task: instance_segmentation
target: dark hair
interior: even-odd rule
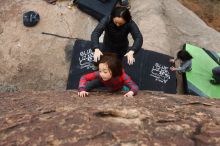
[[[112,77],[122,76],[120,75],[122,75],[122,64],[121,60],[118,59],[117,54],[113,53],[105,52],[107,53],[103,53],[103,55],[101,57],[99,62],[98,63],[98,64],[102,63],[106,63],[107,64],[109,69],[110,69],[112,73]]]
[[[187,52],[184,48],[183,50],[180,50],[177,54],[177,58],[183,60],[181,61],[186,61],[192,59],[193,58],[188,52],[188,50]]]
[[[132,18],[132,17],[129,10],[125,7],[115,7],[112,12],[111,15],[111,19],[113,19],[115,17],[122,17],[126,22],[130,22]]]

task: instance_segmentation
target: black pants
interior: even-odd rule
[[[220,66],[218,66],[212,69],[213,77],[219,84],[220,82]]]
[[[109,52],[117,54],[118,58],[122,61],[124,57],[124,56],[126,53],[128,49],[128,47],[118,48],[110,48],[109,46],[105,45],[103,45],[102,51],[105,52]]]

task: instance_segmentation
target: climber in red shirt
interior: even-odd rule
[[[101,58],[98,64],[99,71],[96,71],[82,76],[80,79],[78,90],[79,90],[78,94],[80,97],[84,97],[90,93],[88,91],[92,89],[90,84],[90,89],[88,89],[88,83],[93,81],[96,80],[96,84],[97,84],[97,80],[100,86],[104,86],[110,91],[118,91],[122,89],[124,85],[128,87],[129,89],[129,91],[123,96],[128,97],[130,97],[136,95],[138,90],[138,87],[125,72],[122,67],[122,64],[120,60],[118,59],[116,54],[112,53],[105,53]]]

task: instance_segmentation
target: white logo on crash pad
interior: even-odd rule
[[[80,54],[79,61],[80,69],[84,69],[83,68],[95,70],[96,68],[93,63],[93,53],[92,49],[87,49],[89,50],[81,51]]]
[[[158,63],[155,63],[151,70],[151,72],[150,76],[154,77],[156,81],[158,81],[165,84],[170,78],[169,70],[168,72],[169,67],[162,65]]]

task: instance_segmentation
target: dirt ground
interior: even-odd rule
[[[220,1],[218,0],[179,0],[182,4],[194,12],[203,20],[211,27],[215,29],[220,32]]]

